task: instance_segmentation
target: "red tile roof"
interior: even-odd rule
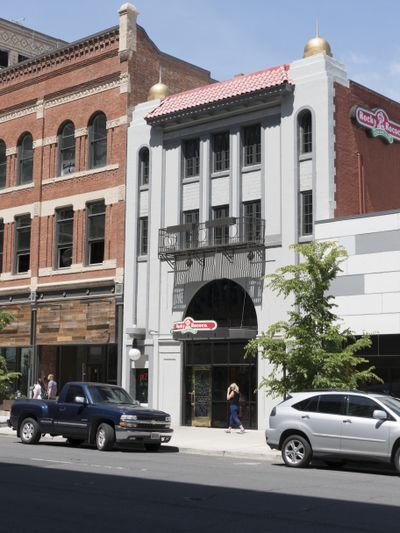
[[[232,79],[211,84],[179,93],[177,93],[165,98],[157,107],[146,116],[146,120],[165,116],[177,113],[235,97],[286,84],[291,84],[288,75],[289,65],[281,65],[272,68],[245,75],[238,75]]]

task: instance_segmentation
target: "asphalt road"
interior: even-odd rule
[[[335,470],[316,465],[304,470],[289,469],[283,465],[229,458],[182,454],[171,446],[158,453],[151,453],[140,450],[101,452],[88,448],[70,448],[60,442],[50,442],[32,446],[23,445],[14,437],[0,436],[0,533],[21,533],[50,531],[54,533],[73,532],[161,532],[165,533],[282,532],[298,533],[355,532],[392,533],[399,529],[400,509],[400,477],[391,469],[354,466]]]

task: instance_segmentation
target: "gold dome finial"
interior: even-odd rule
[[[160,65],[159,74],[159,81],[150,88],[148,95],[148,101],[158,99],[162,99],[170,95],[170,91],[168,86],[161,82],[161,67]]]
[[[316,19],[316,33],[314,37],[308,41],[305,47],[303,56],[304,58],[321,53],[326,55],[332,57],[331,48],[327,40],[319,35],[319,30],[318,19]]]

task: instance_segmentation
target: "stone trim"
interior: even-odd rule
[[[123,82],[119,79],[114,79],[105,82],[101,84],[88,87],[79,91],[73,92],[44,102],[45,109],[51,108],[60,105],[74,101],[96,94],[116,88],[120,87]]]
[[[7,113],[0,115],[0,123],[8,122],[8,121],[20,118],[26,116],[30,114],[36,113],[37,107],[36,103],[35,105],[26,106],[8,113]]]
[[[40,138],[33,141],[33,149],[40,147],[44,146],[43,145],[43,140],[44,139]]]
[[[128,118],[127,114],[116,119],[110,120],[106,122],[106,130],[111,129],[128,123]]]
[[[46,179],[42,181],[42,185],[47,185],[68,180],[89,176],[93,174],[102,173],[104,172],[118,170],[120,164],[114,164],[108,165],[103,167],[76,172],[63,176],[59,176],[52,178]]]
[[[104,261],[101,265],[86,266],[81,263],[73,264],[68,268],[58,269],[54,269],[51,267],[39,268],[39,277],[52,276],[74,274],[86,272],[97,271],[101,270],[114,269],[116,268],[116,259],[112,259]]]
[[[18,274],[10,272],[5,272],[1,274],[0,275],[0,281],[8,281],[12,280],[25,279],[29,280],[27,286],[30,286],[31,271],[29,270],[30,271]],[[19,288],[26,288],[21,286],[22,287],[13,287],[1,288],[0,291],[10,291],[11,288],[14,291]]]
[[[26,189],[31,189],[34,187],[34,183],[32,182],[28,184],[27,184],[10,187],[4,188],[5,189],[0,189],[0,195],[7,194],[13,192],[18,192],[22,191]],[[2,208],[1,212],[3,213],[4,211]]]
[[[82,137],[83,136],[87,136],[88,134],[88,128],[86,127],[81,128],[75,129],[74,136],[76,138]]]
[[[58,144],[58,136],[54,136],[52,137],[48,137],[43,139],[43,141],[42,146],[46,146],[54,144]]]
[[[13,155],[16,155],[18,151],[16,146],[14,147],[6,148],[6,157]]]

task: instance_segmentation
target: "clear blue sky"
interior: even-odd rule
[[[140,13],[138,21],[161,50],[210,70],[213,77],[219,80],[227,79],[238,73],[247,73],[300,58],[306,41],[313,36],[315,29],[315,18],[319,19],[320,34],[330,42],[334,56],[346,65],[349,77],[394,99],[400,100],[400,34],[398,30],[400,18],[400,0],[180,0],[135,0],[135,4]],[[120,0],[0,0],[0,17],[19,22],[31,28],[68,41],[72,41],[118,24],[118,9],[124,2]]]

